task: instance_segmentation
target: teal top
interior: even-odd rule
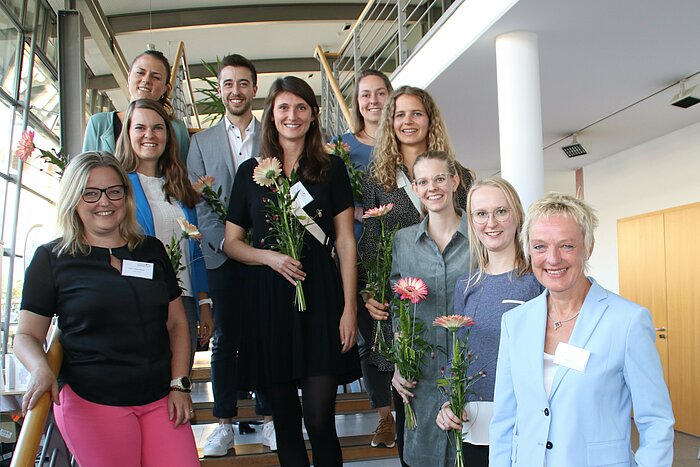
[[[83,151],[105,151],[114,154],[116,145],[114,133],[114,114],[117,112],[103,112],[95,114],[90,118],[87,124],[83,145]],[[186,167],[186,160],[189,149],[190,140],[188,129],[182,121],[177,119],[172,119],[171,122],[175,136],[179,144],[178,146],[180,159]]]

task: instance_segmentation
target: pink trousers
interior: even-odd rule
[[[191,426],[187,423],[174,428],[173,422],[168,419],[167,396],[155,402],[141,406],[111,406],[92,403],[79,396],[66,384],[59,394],[60,405],[54,405],[54,414],[59,429],[68,447],[80,466],[91,467],[199,467],[200,464]]]

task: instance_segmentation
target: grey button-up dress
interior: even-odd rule
[[[398,232],[393,245],[392,284],[402,277],[416,277],[422,279],[428,287],[428,297],[417,305],[416,317],[424,323],[427,329],[424,336],[429,343],[443,348],[448,354],[438,351],[426,354],[422,370],[423,376],[413,391],[414,397],[411,401],[417,420],[417,428],[413,430],[405,430],[405,437],[403,454],[405,462],[413,467],[429,466],[434,467],[452,466],[454,463],[455,449],[448,434],[440,430],[435,423],[435,417],[444,400],[437,387],[436,380],[441,376],[441,369],[447,365],[447,355],[451,354],[451,342],[445,329],[431,326],[437,316],[454,313],[453,302],[455,284],[458,278],[468,270],[469,246],[467,235],[467,215],[462,213],[461,224],[442,253],[427,232],[429,216],[420,223],[403,229]]]

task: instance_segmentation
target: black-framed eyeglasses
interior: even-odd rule
[[[83,191],[82,198],[86,203],[95,203],[99,201],[104,193],[110,201],[117,201],[123,199],[126,193],[125,186],[123,185],[115,185],[102,189],[89,187]]]
[[[490,216],[494,217],[496,221],[500,222],[504,222],[508,220],[510,216],[510,209],[504,207],[500,207],[491,212],[483,210],[476,210],[471,213],[473,221],[478,224],[486,224],[488,221]]]

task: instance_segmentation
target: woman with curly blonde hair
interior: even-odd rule
[[[466,207],[467,192],[474,179],[472,172],[458,164],[439,110],[431,95],[418,87],[402,86],[394,91],[386,102],[382,115],[374,158],[363,183],[363,203],[365,210],[393,202],[394,208],[384,217],[387,229],[402,228],[418,224],[424,215],[420,200],[411,187],[414,178],[413,166],[419,155],[429,151],[440,151],[446,153],[448,161],[456,164],[460,182],[454,197],[457,207],[462,209]],[[358,252],[361,258],[374,258],[381,230],[379,218],[369,218],[364,221],[363,233],[358,246]],[[391,326],[388,320],[387,306],[368,296],[365,306],[374,320],[382,320],[385,340],[390,343],[392,336]],[[394,401],[397,417],[397,441],[400,455],[403,464],[403,414],[402,399],[394,391]],[[371,351],[369,358],[370,364],[377,366],[380,371],[394,373],[394,366],[379,353]]]

